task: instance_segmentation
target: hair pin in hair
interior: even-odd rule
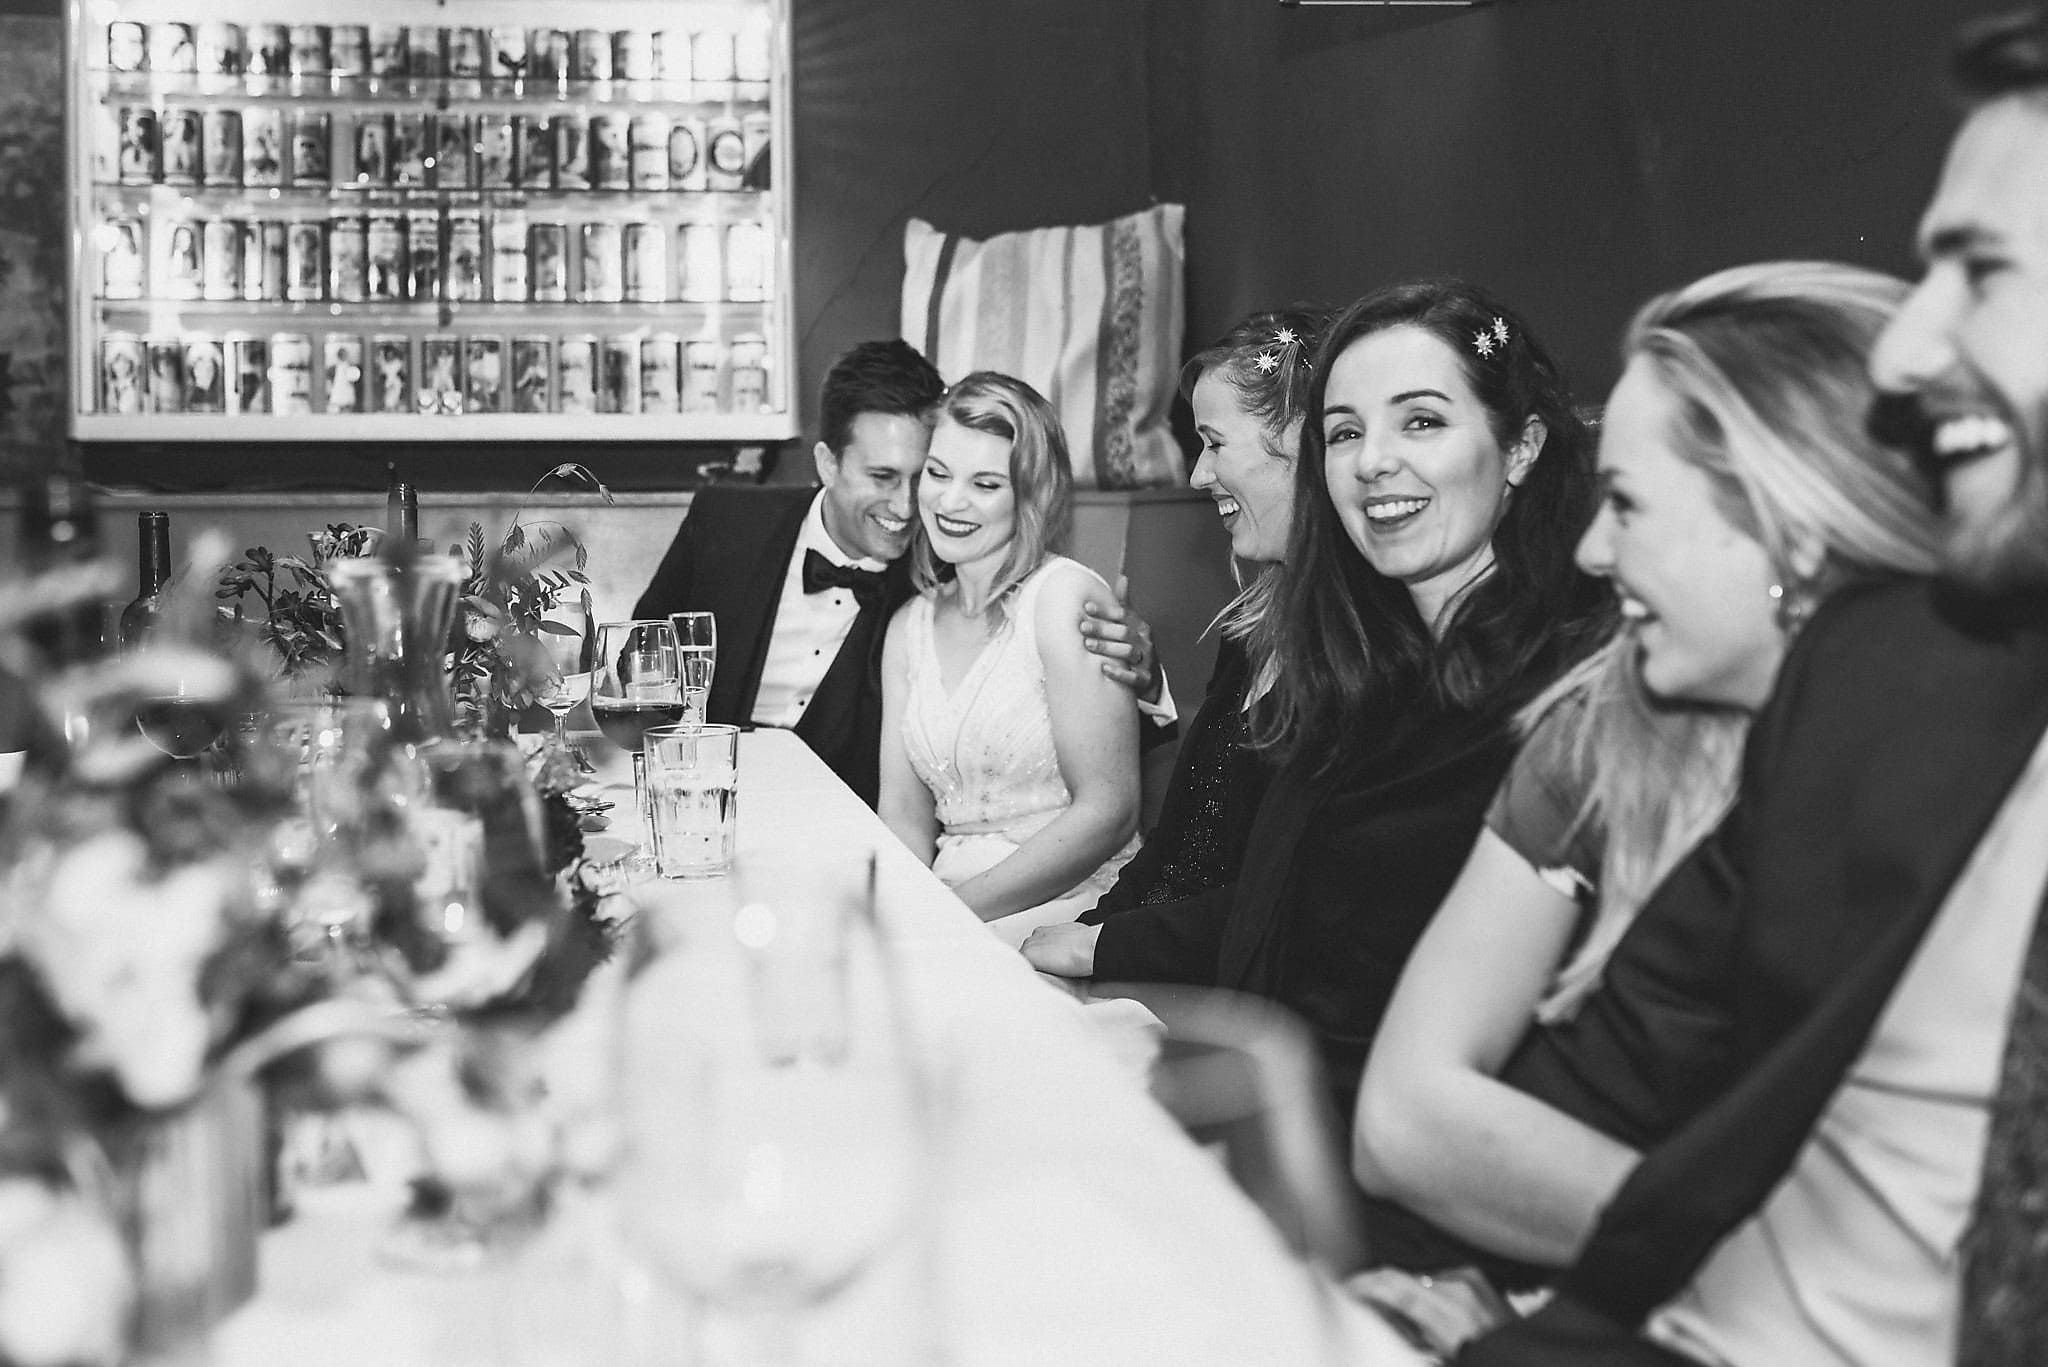
[[[1253,364],[1262,375],[1271,375],[1284,364],[1298,362],[1308,364],[1300,355],[1301,343],[1300,334],[1290,327],[1282,326],[1274,332],[1270,346],[1254,357]]]
[[[1473,343],[1476,352],[1482,357],[1489,357],[1498,349],[1504,349],[1509,339],[1509,331],[1504,319],[1496,316],[1490,329],[1483,329],[1475,333]]]

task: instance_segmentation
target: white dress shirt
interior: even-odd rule
[[[1650,1320],[1650,1337],[1701,1362],[1746,1367],[1839,1364],[1849,1367],[1915,1367],[1952,1360],[1960,1301],[1960,1245],[1977,1195],[1992,1102],[1997,1091],[2009,1016],[2048,867],[2048,739],[2043,739],[1951,889],[1857,1059],[1789,1172],[1753,1218],[1736,1228],[1701,1267],[1691,1286]]]
[[[831,588],[812,595],[804,591],[802,570],[807,551],[815,550],[834,564],[880,573],[889,568],[885,562],[848,555],[833,539],[824,524],[821,489],[807,512],[786,569],[752,716],[754,724],[790,728],[798,723],[849,633],[860,609],[854,593],[848,588]]]

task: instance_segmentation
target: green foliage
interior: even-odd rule
[[[471,575],[464,587],[460,631],[451,672],[459,727],[489,735],[506,729],[518,713],[534,705],[554,669],[540,638],[567,629],[547,620],[547,614],[583,595],[588,585],[588,548],[567,526],[551,519],[523,524],[518,514],[495,548],[488,550],[482,525],[472,523],[466,539]],[[549,470],[529,491],[528,499],[550,480],[562,480],[596,491],[608,505],[612,494],[593,473],[580,464],[566,463]]]
[[[251,597],[262,611],[254,620],[262,640],[276,653],[282,675],[289,679],[313,676],[332,668],[343,652],[341,612],[326,571],[332,561],[370,554],[384,536],[377,528],[338,522],[308,536],[310,558],[274,554],[266,546],[247,548],[241,559],[222,569],[215,592],[224,622],[248,622]]]

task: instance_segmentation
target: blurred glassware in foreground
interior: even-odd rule
[[[816,882],[817,895],[743,902],[728,916],[698,917],[630,983],[622,1034],[622,1155],[616,1196],[628,1245],[658,1280],[697,1305],[703,1362],[731,1347],[735,1363],[776,1364],[797,1361],[805,1310],[837,1294],[899,1243],[919,1220],[933,1127],[928,1094],[873,909],[872,857],[865,865]]]

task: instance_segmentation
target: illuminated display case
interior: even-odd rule
[[[780,440],[796,435],[792,387],[788,0],[304,0],[285,8],[250,0],[72,0],[67,17],[73,435],[84,440]]]

